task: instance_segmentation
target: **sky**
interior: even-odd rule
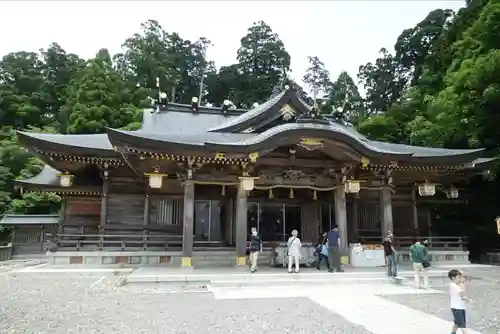
[[[202,36],[209,38],[214,45],[207,50],[208,59],[215,61],[217,67],[236,63],[236,53],[241,39],[253,22],[263,20],[279,35],[291,57],[292,78],[300,82],[308,66],[307,56],[318,56],[325,64],[334,80],[342,70],[348,71],[355,79],[360,65],[376,59],[380,49],[384,47],[391,51],[398,36],[404,29],[413,27],[431,11],[438,8],[448,8],[456,10],[463,6],[464,0],[444,1],[423,0],[419,1],[404,0],[372,1],[351,0],[347,1],[324,0],[320,1],[161,1],[19,1],[0,1],[0,12],[2,16],[0,23],[0,55],[20,50],[33,51],[48,47],[51,42],[57,42],[67,51],[85,58],[93,57],[100,48],[108,48],[112,54],[121,52],[121,45],[126,38],[139,31],[141,23],[149,19],[157,20],[168,32],[177,32],[185,39],[195,40]]]

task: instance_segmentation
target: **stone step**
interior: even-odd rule
[[[296,278],[300,276],[293,277],[297,274],[290,274],[290,278],[284,278],[268,280],[215,280],[210,282],[209,286],[216,288],[236,288],[259,287],[266,286],[266,287],[289,286],[322,286],[364,284],[402,284],[408,279],[404,278],[396,280],[385,277],[333,277],[328,279],[318,278]]]
[[[242,286],[249,283],[249,286],[260,285],[264,286],[270,284],[281,285],[285,285],[293,283],[308,284],[317,284],[340,283],[351,284],[354,282],[358,283],[385,282],[394,282],[383,272],[357,272],[329,273],[325,271],[294,274],[290,274],[285,271],[277,273],[271,273],[259,272],[252,274],[248,272],[248,268],[241,268],[239,273],[229,273],[197,274],[195,269],[190,270],[188,269],[183,273],[170,274],[166,273],[156,274],[153,272],[141,274],[131,274],[126,277],[127,283],[184,283],[191,282],[199,284],[214,284],[234,286]],[[445,278],[447,274],[447,270],[435,270],[429,272],[429,278]],[[413,279],[413,271],[401,271],[399,276],[405,279]]]

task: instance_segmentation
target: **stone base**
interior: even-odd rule
[[[237,256],[236,259],[236,266],[239,267],[246,267],[247,265],[247,260],[246,256]]]
[[[469,251],[463,251],[441,250],[443,251],[437,250],[429,250],[428,253],[429,261],[436,264],[443,263],[450,263],[465,264],[463,263],[470,264],[469,255]],[[409,254],[400,252],[400,261],[404,263],[410,263]]]
[[[78,251],[62,251],[50,252],[50,251],[45,254],[51,264],[59,265],[72,264],[79,264],[96,266],[97,265],[119,265],[123,266],[144,265],[154,265],[177,266],[181,266],[181,259],[180,252],[159,252],[137,251],[132,252],[122,251],[96,251],[92,252]]]
[[[47,252],[46,255],[50,264],[63,265],[72,264],[93,265],[91,266],[102,265],[134,266],[157,265],[187,268],[198,267],[233,267],[235,264],[235,258],[236,252],[233,250],[221,250],[217,251],[197,251],[193,252],[192,257],[183,257],[181,252],[151,251],[65,251]],[[258,258],[261,265],[267,265],[270,263],[271,251],[263,251]],[[242,263],[242,266],[246,266],[246,257],[237,257],[237,264]]]
[[[192,268],[192,258],[190,257],[182,257],[181,260],[181,267],[186,268]]]

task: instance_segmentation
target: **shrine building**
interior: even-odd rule
[[[459,200],[464,190],[457,185],[490,167],[493,159],[482,158],[483,149],[442,149],[387,143],[368,139],[343,120],[323,115],[300,99],[296,90],[286,89],[265,102],[248,110],[232,108],[227,100],[221,108],[199,106],[195,97],[191,105],[161,102],[144,112],[141,129],[130,131],[107,128],[106,133],[78,135],[17,132],[20,143],[47,163],[40,174],[16,183],[26,191],[54,192],[62,196],[62,208],[53,232],[53,245],[46,254],[66,256],[70,263],[169,263],[190,267],[206,260],[203,254],[221,254],[229,264],[244,265],[247,239],[251,227],[257,228],[267,247],[286,241],[295,228],[303,242],[314,244],[321,233],[337,225],[341,236],[341,247],[346,250],[349,243],[381,238],[386,231],[393,230],[396,237],[431,236],[429,200],[440,196],[451,201]],[[91,257],[103,253],[102,257]]]

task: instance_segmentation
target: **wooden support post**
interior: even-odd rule
[[[100,233],[103,233],[107,221],[108,207],[108,198],[109,186],[109,182],[107,178],[103,178],[103,187],[101,197],[101,206],[100,219],[100,223],[99,227]]]
[[[60,211],[58,222],[57,231],[58,234],[62,234],[64,230],[64,225],[66,217],[67,198],[63,195],[61,202],[61,206]]]
[[[391,192],[390,188],[385,188],[381,190],[380,197],[380,207],[381,219],[382,239],[389,230],[394,231],[393,221],[392,208],[392,199]]]
[[[412,215],[413,215],[412,219],[413,223],[414,233],[419,234],[419,230],[418,213],[416,198],[416,191],[414,188],[411,195],[412,203]]]
[[[247,233],[247,213],[248,208],[247,205],[247,193],[241,186],[238,186],[236,204],[236,229],[235,233],[236,245],[237,260],[236,262],[237,266],[246,266],[246,255]]]
[[[143,224],[146,226],[148,226],[150,222],[150,194],[147,192],[145,195],[144,205],[144,209]]]
[[[192,267],[193,240],[194,218],[194,206],[195,196],[194,191],[195,187],[193,181],[188,180],[184,182],[184,201],[183,206],[184,210],[183,217],[183,233],[182,250],[182,254],[181,267]]]
[[[358,230],[359,228],[359,224],[358,219],[359,221],[358,208],[358,198],[354,196],[352,204],[353,215],[352,219],[353,227],[353,233],[354,235],[352,239],[355,243],[359,242],[359,234]]]
[[[340,249],[343,251],[347,251],[348,247],[347,222],[346,196],[344,187],[342,186],[335,189],[335,219],[337,227],[339,232],[340,240]]]

